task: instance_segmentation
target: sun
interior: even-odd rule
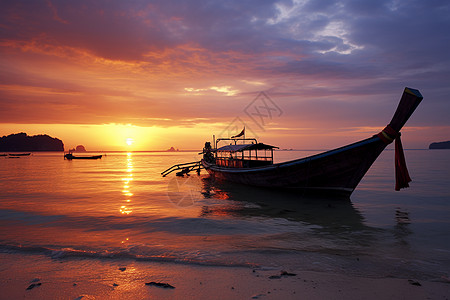
[[[127,138],[126,140],[126,144],[129,146],[131,146],[134,142],[135,141],[131,138]]]

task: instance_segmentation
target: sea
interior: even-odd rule
[[[201,157],[195,152],[127,152],[89,153],[85,155],[104,154],[100,160],[65,160],[60,152],[36,152],[27,157],[14,158],[0,157],[0,253],[46,257],[50,260],[129,260],[191,265],[313,271],[377,278],[413,278],[427,280],[449,280],[450,269],[450,150],[404,150],[412,181],[409,188],[399,191],[394,191],[394,150],[384,150],[349,199],[278,191],[213,180],[203,169],[199,174],[191,172],[190,176],[179,177],[172,173],[163,178],[160,173],[175,164],[198,161]],[[319,151],[275,151],[275,160],[279,162],[311,155]]]

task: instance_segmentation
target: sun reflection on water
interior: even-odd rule
[[[126,170],[126,177],[122,178],[123,184],[122,194],[125,196],[125,201],[124,199],[126,205],[121,205],[119,210],[121,214],[125,214],[127,215],[132,213],[132,210],[130,206],[131,198],[133,195],[130,190],[133,177],[132,170],[133,172],[133,164],[132,153],[127,153],[126,163],[127,161]]]

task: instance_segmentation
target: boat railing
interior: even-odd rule
[[[225,159],[256,160],[273,160],[273,153],[271,150],[268,154],[267,152],[261,153],[261,150],[257,151],[253,150],[254,151],[249,151],[245,150],[247,151],[240,151],[234,152],[228,151],[220,152],[216,152],[216,159]]]
[[[269,165],[273,163],[272,157],[246,157],[242,158],[242,157],[237,158],[223,157],[217,157],[216,160],[216,165],[218,166],[236,168],[244,168],[260,166]]]
[[[261,161],[271,161],[274,159],[270,156],[257,156],[259,157],[251,156],[246,156],[244,157],[217,157],[216,160],[244,160]]]
[[[254,160],[269,161],[273,160],[273,157],[271,156],[245,156],[242,158],[238,158],[236,159],[250,160]]]

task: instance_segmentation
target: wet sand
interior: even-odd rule
[[[393,278],[373,278],[353,277],[336,274],[296,270],[258,269],[252,268],[201,266],[178,263],[170,263],[126,260],[113,258],[109,259],[69,258],[53,259],[45,255],[8,253],[0,253],[0,299],[173,299],[448,299],[450,294],[450,283],[444,278],[437,278],[431,281],[416,280],[412,278],[403,279]],[[150,282],[167,283],[174,288],[145,284]]]

